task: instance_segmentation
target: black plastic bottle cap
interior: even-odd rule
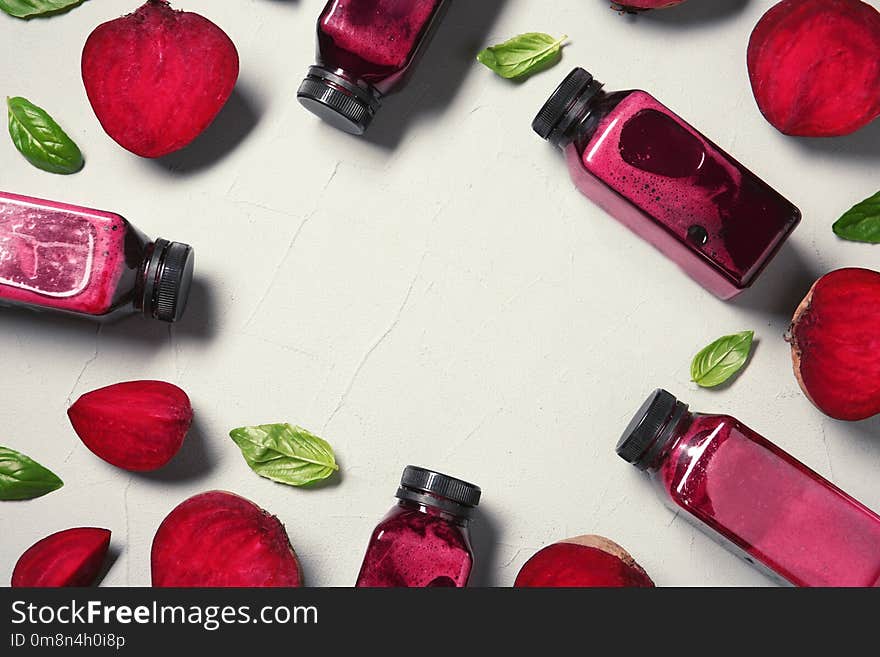
[[[481,495],[480,487],[462,480],[420,467],[409,465],[404,469],[397,494],[398,498],[411,500],[428,505],[434,506],[454,514],[467,516],[479,503]]]
[[[326,122],[343,131],[357,135],[363,135],[381,104],[378,94],[362,87],[337,74],[318,66],[312,66],[298,89],[297,98],[303,106]]]
[[[626,461],[643,470],[650,466],[654,459],[673,436],[674,431],[680,419],[687,411],[688,407],[664,389],[657,389],[645,401],[627,426],[616,447],[617,454]]]
[[[601,90],[602,86],[589,72],[579,67],[572,70],[554,91],[533,120],[532,125],[533,130],[542,138],[550,141],[556,145],[560,145],[565,139],[568,132],[573,125],[583,117],[583,111],[594,96]]]
[[[186,307],[193,276],[194,264],[194,250],[187,244],[160,239],[155,239],[153,250],[145,269],[144,286],[142,305],[143,312],[146,316],[166,322],[176,322],[182,317]]]

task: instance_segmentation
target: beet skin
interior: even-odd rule
[[[860,0],[783,0],[767,12],[753,31],[748,48],[748,69],[755,98],[762,113],[772,125],[785,134],[812,137],[828,137],[846,135],[859,130],[880,115],[880,11]]]
[[[239,73],[239,60],[235,46],[222,29],[199,14],[173,10],[166,0],[149,0],[134,13],[99,25],[88,37],[82,53],[82,78],[92,108],[106,133],[124,148],[140,156],[154,158],[179,150],[194,140],[212,122],[231,94]]]
[[[78,436],[94,454],[111,464],[129,471],[152,471],[164,466],[179,450],[192,421],[193,413],[189,398],[183,390],[169,383],[158,381],[134,381],[115,384],[82,395],[68,410],[68,416]]]
[[[91,585],[98,575],[104,562],[110,542],[111,531],[99,528],[73,528],[58,532],[40,540],[23,553],[16,564],[12,576],[11,587],[79,587]]]
[[[880,414],[880,273],[868,269],[848,268],[833,271],[817,281],[795,313],[790,331],[790,338],[795,375],[803,391],[819,410],[835,419],[857,421]]]
[[[517,576],[514,586],[519,587],[653,587],[654,583],[646,573],[624,549],[612,541],[599,536],[588,535],[565,540],[544,548],[531,557],[523,566]]]
[[[299,587],[302,581],[300,565],[283,526],[279,520],[245,498],[223,491],[210,491],[187,499],[175,508],[161,524],[153,540],[151,556],[152,582],[155,587]]]

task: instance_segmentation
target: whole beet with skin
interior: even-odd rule
[[[179,450],[192,421],[193,413],[189,398],[183,390],[172,384],[160,381],[135,381],[115,384],[83,394],[67,411],[74,430],[83,442],[94,454],[113,465],[129,471],[152,471],[164,466]]]
[[[194,140],[212,122],[231,94],[239,73],[239,59],[235,46],[222,29],[199,14],[173,10],[166,0],[149,0],[134,13],[102,24],[90,34],[83,49],[81,63],[83,83],[94,111],[106,133],[124,148],[143,157],[156,158],[181,149]]]
[[[159,527],[153,541],[151,555],[152,584],[158,587],[299,587],[302,581],[300,565],[283,526],[278,519],[243,497],[224,491],[210,491],[189,498],[172,510]]]
[[[755,98],[762,113],[771,124],[784,134],[811,137],[829,137],[851,134],[880,116],[880,11],[860,0],[783,0],[765,14],[752,33],[747,54],[748,69]]]
[[[795,313],[789,335],[795,374],[803,391],[819,410],[835,419],[857,421],[880,414],[880,273],[868,269],[849,268],[832,271],[816,282]]]
[[[654,583],[647,574],[621,546],[603,537],[592,535],[585,535],[555,543],[540,550],[525,563],[516,577],[514,586],[519,587],[653,587]]]
[[[111,534],[109,530],[98,528],[72,528],[55,533],[40,540],[23,553],[16,564],[12,576],[11,587],[74,587],[91,585],[99,574],[108,550]]]

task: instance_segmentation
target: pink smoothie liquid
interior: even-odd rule
[[[165,321],[175,321],[182,315],[192,277],[192,249],[184,244],[162,240],[151,241],[118,214],[8,193],[0,192],[0,304],[54,309],[94,317],[103,317],[126,311],[140,311],[151,317]]]
[[[462,526],[446,514],[406,501],[401,501],[399,506],[393,508],[374,530],[357,582],[357,587],[463,587],[467,584],[473,561],[472,551],[468,537]]]
[[[694,420],[657,474],[674,503],[745,552],[753,559],[794,585],[815,587],[832,586],[865,587],[880,586],[880,517],[810,469],[732,417],[695,415]]]
[[[575,69],[552,95],[532,124],[537,133],[563,147],[571,177],[580,191],[679,265],[687,274],[722,299],[731,298],[750,286],[800,221],[800,213],[794,205],[649,94],[641,90],[608,93],[583,69]]]

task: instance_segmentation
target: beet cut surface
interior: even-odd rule
[[[179,450],[192,421],[193,413],[189,398],[183,390],[169,383],[158,381],[134,381],[115,384],[83,394],[68,410],[68,416],[77,434],[89,450],[112,465],[131,471],[152,471],[164,466]]]
[[[755,98],[762,113],[773,126],[789,136],[826,137],[847,135],[863,127],[880,115],[880,12],[860,0],[784,0],[769,10],[754,29],[748,48],[748,69]]]
[[[71,587],[92,585],[100,571],[108,550],[111,534],[109,530],[98,528],[72,528],[55,533],[40,540],[23,553],[16,564],[12,576],[11,587]]]
[[[212,122],[231,94],[239,73],[239,59],[235,46],[222,29],[199,14],[173,10],[165,0],[149,0],[132,14],[101,24],[88,37],[82,53],[82,78],[90,102],[97,117],[107,134],[124,148],[143,157],[156,158],[178,150],[189,144]]]
[[[817,281],[795,313],[790,332],[794,370],[801,388],[818,409],[835,419],[857,421],[880,414],[880,273],[868,269],[849,268],[833,271]]]
[[[300,566],[283,526],[276,518],[243,497],[224,491],[211,491],[186,499],[165,518],[154,537],[151,556],[152,584],[158,587],[299,587],[302,581]]]

